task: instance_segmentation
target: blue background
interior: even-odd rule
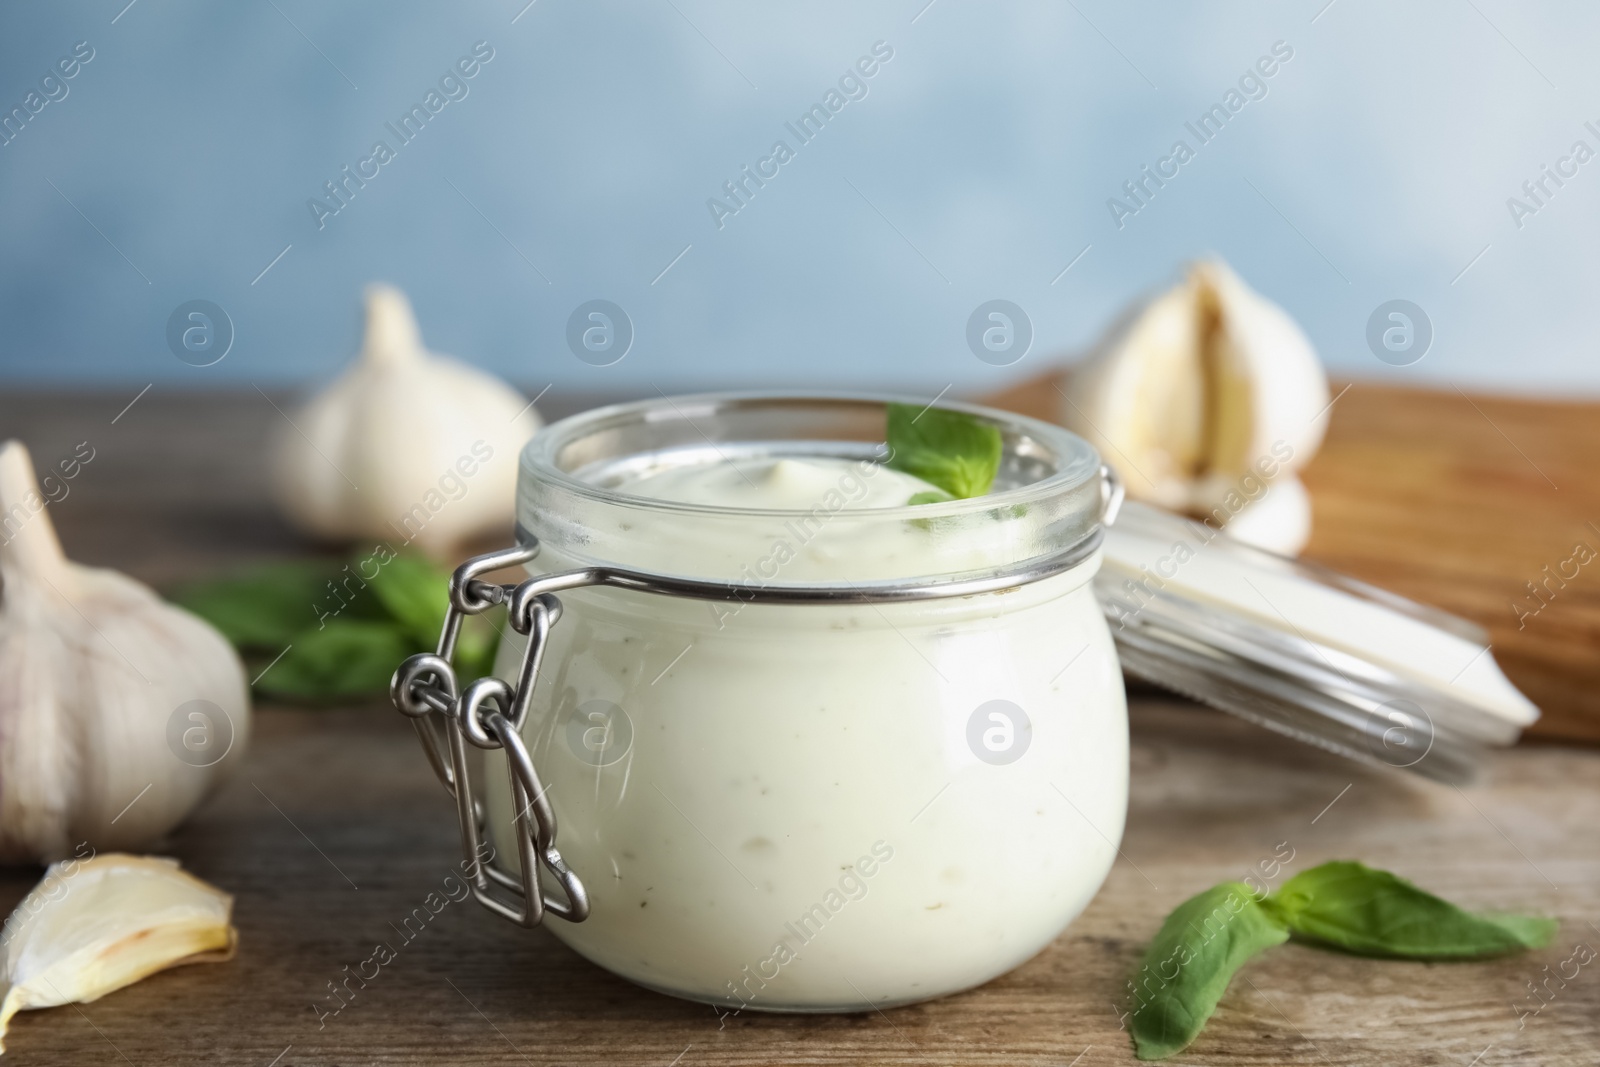
[[[411,293],[430,347],[471,360],[531,389],[649,391],[750,385],[996,387],[1084,348],[1127,301],[1171,279],[1184,259],[1215,252],[1298,318],[1336,374],[1563,395],[1600,392],[1595,319],[1598,160],[1589,162],[1518,229],[1505,202],[1581,138],[1600,148],[1582,123],[1600,119],[1600,9],[1504,0],[1176,5],[936,2],[739,4],[692,0],[485,2],[420,5],[283,0],[220,4],[111,0],[83,5],[7,4],[0,15],[0,105],[14,107],[75,41],[88,40],[96,56],[0,155],[0,379],[39,384],[279,386],[328,378],[356,349],[361,286],[383,278]],[[878,39],[895,50],[868,88],[719,231],[705,201],[770,147]],[[377,139],[480,39],[496,52],[469,86],[319,231],[306,202]],[[1251,103],[1120,230],[1105,203],[1170,145],[1279,39],[1295,52]],[[228,357],[204,369],[180,362],[164,341],[168,314],[191,298],[220,303],[237,328]],[[1026,359],[1003,369],[976,360],[964,341],[968,314],[993,297],[1023,306],[1037,334]],[[1367,350],[1366,319],[1380,302],[1414,300],[1431,316],[1436,339],[1421,363],[1392,369]],[[580,362],[564,342],[568,314],[595,297],[624,307],[637,335],[627,358],[606,368]]]

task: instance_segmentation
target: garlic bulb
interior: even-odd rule
[[[332,540],[379,538],[397,549],[410,544],[436,558],[448,557],[463,540],[482,534],[511,535],[519,450],[541,423],[524,397],[496,378],[460,362],[424,351],[409,302],[398,289],[375,284],[366,291],[366,335],[358,361],[281,430],[275,457],[275,489],[280,504],[293,523],[315,536]]]
[[[187,963],[225,961],[233,956],[238,935],[230,923],[232,897],[182,871],[175,860],[109,853],[84,860],[73,859],[54,864],[6,922],[3,949],[5,990],[0,1003],[0,1043],[15,1012],[72,1003],[87,1003],[163,969]]]
[[[1249,502],[1229,519],[1223,529],[1233,539],[1284,555],[1295,556],[1309,540],[1311,529],[1311,508],[1309,495],[1303,483],[1292,473],[1277,478],[1268,483],[1263,495]]]
[[[76,565],[65,558],[35,481],[27,450],[14,440],[0,448],[0,628],[0,864],[66,857],[82,841],[98,848],[142,848],[173,829],[196,805],[219,774],[241,758],[249,727],[248,693],[243,667],[229,643],[206,622],[159,599],[149,588],[115,571]]]
[[[1194,264],[1181,283],[1124,317],[1068,377],[1060,410],[1064,425],[1090,440],[1119,472],[1131,497],[1208,520],[1265,547],[1291,553],[1303,546],[1310,524],[1309,501],[1303,492],[1269,490],[1269,483],[1303,467],[1319,447],[1327,426],[1328,382],[1309,340],[1286,312],[1250,289],[1221,261]],[[1259,506],[1254,519],[1235,528],[1236,519]]]

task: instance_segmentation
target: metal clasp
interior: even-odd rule
[[[562,609],[554,595],[532,593],[529,582],[512,588],[481,581],[479,575],[532,561],[538,551],[537,543],[474,557],[455,571],[450,581],[450,601],[436,653],[412,655],[399,667],[391,682],[391,698],[399,711],[411,718],[436,775],[456,801],[466,867],[474,897],[485,907],[522,927],[538,927],[547,911],[570,922],[582,922],[589,916],[589,899],[580,878],[567,867],[555,845],[557,819],[520,733],[526,719],[548,635]],[[528,639],[515,687],[494,676],[473,681],[462,693],[451,662],[463,620],[507,601],[510,626]],[[488,863],[484,844],[485,814],[472,789],[467,743],[481,749],[505,751],[510,777],[519,867],[517,878]],[[539,865],[551,871],[566,899],[544,896],[539,883]],[[500,890],[518,893],[520,901]]]

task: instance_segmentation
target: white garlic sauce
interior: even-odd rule
[[[561,594],[567,612],[554,629],[525,736],[560,820],[558,847],[592,894],[592,916],[580,925],[549,918],[546,928],[590,960],[648,987],[738,1010],[858,1010],[926,999],[982,983],[1015,967],[1047,946],[1090,901],[1112,864],[1125,819],[1128,764],[1125,702],[1116,653],[1089,583],[1100,562],[1097,554],[1066,573],[1001,593],[912,603],[732,606],[613,590],[576,590]],[[674,574],[729,576],[749,567],[764,582],[826,582],[873,566],[886,575],[951,573],[954,556],[970,568],[1008,566],[1018,550],[1008,523],[985,518],[973,539],[955,549],[900,513],[869,521],[864,509],[899,507],[929,485],[907,474],[846,458],[738,458],[655,470],[615,489],[640,497],[746,510],[690,540],[655,535],[647,519],[625,518]],[[490,754],[490,821],[503,864],[514,862],[503,758]],[[794,513],[845,500],[825,535],[803,541]],[[776,574],[748,553],[777,539],[792,543]],[[541,573],[581,564],[550,549],[536,560]],[[521,645],[507,641],[497,671],[512,678]]]

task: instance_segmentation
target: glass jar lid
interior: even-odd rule
[[[1447,783],[1471,780],[1488,748],[1512,744],[1539,712],[1501,673],[1490,652],[1488,635],[1474,624],[1331,571],[1236,542],[1210,526],[1129,501],[1108,534],[1095,588],[1127,673],[1311,744],[1367,763],[1399,768]]]

